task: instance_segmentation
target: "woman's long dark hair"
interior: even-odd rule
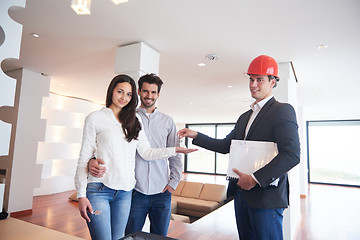
[[[113,103],[112,100],[114,88],[118,85],[118,83],[126,82],[130,84],[132,89],[132,96],[130,102],[124,107],[122,109],[119,113],[119,119],[122,126],[123,131],[128,142],[130,142],[134,139],[136,140],[138,137],[140,129],[141,131],[141,126],[136,116],[136,108],[138,104],[138,99],[137,94],[136,85],[133,79],[127,75],[122,74],[114,77],[110,83],[107,91],[106,102],[106,107],[109,107]]]

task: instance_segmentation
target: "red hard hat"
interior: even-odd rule
[[[264,55],[259,55],[261,56],[256,57],[250,64],[248,68],[247,74],[252,74],[267,75],[271,75],[277,77],[278,77],[278,65],[276,61],[272,57]]]

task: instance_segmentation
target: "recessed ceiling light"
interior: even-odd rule
[[[206,65],[205,63],[199,63],[198,66],[202,67]]]
[[[90,12],[91,4],[91,0],[72,0],[71,3],[71,8],[79,15],[88,15],[92,12]]]
[[[60,83],[60,86],[64,86],[64,83]]]
[[[35,33],[31,33],[30,35],[36,38],[39,38],[41,36],[39,34]]]
[[[323,45],[319,45],[318,48],[319,50],[326,49],[328,46],[325,44],[321,44]]]
[[[205,57],[209,60],[212,61],[218,60],[220,57],[219,55],[215,54],[209,54]]]
[[[189,105],[192,105],[194,103],[190,102],[189,101]]]
[[[111,0],[114,4],[118,5],[119,4],[128,2],[128,0]]]
[[[229,85],[226,87],[231,88],[234,86]]]

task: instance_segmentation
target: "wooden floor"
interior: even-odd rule
[[[302,211],[302,220],[301,225],[295,240],[339,239],[344,240],[360,239],[360,189],[358,188],[310,184],[307,198],[301,199]],[[77,203],[65,200],[75,191],[70,191],[51,195],[34,197],[32,213],[13,217],[32,223],[75,236],[86,239],[90,239],[86,224],[80,216],[78,212]],[[190,225],[171,221],[169,228],[168,236],[185,240],[206,239],[233,240],[238,239],[234,231],[234,223],[228,224],[225,219],[234,217],[232,201],[230,202],[224,215],[223,211],[218,217],[216,225],[212,226],[213,222],[196,222]],[[222,184],[227,182],[222,177],[218,177],[202,175],[186,175],[184,178],[191,181],[197,181]],[[202,226],[208,226],[212,228],[218,227],[228,232],[221,236],[208,236],[208,230]],[[223,228],[218,225],[224,224]]]
[[[356,240],[360,239],[360,188],[350,187],[346,187],[326,185],[310,184],[307,198],[301,199],[302,219],[301,228],[296,239],[297,240]]]
[[[38,196],[34,197],[33,202],[33,206],[32,213],[18,216],[17,214],[11,216],[18,219],[19,219],[38,225],[55,230],[75,236],[86,239],[90,239],[90,235],[85,221],[81,217],[78,210],[78,203],[73,201],[68,200],[68,197],[76,191],[71,191],[49,195],[42,196]]]

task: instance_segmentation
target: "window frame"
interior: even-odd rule
[[[359,126],[360,124],[360,119],[348,119],[346,120],[312,120],[306,121],[306,135],[307,161],[307,172],[308,183],[316,184],[331,185],[337,186],[356,187],[360,188],[360,185],[358,185],[339,183],[324,182],[316,181],[311,181],[310,177],[311,173],[310,164],[310,157],[311,159],[310,152],[310,141],[311,141],[310,137],[309,128],[312,122],[313,123],[323,123],[325,127],[326,124],[333,123],[339,124],[343,122],[359,122]]]
[[[214,172],[207,172],[189,171],[188,168],[188,155],[185,155],[184,162],[184,173],[206,174],[211,175],[226,176],[226,174],[222,173],[217,173],[217,154],[219,153],[213,152],[214,156]],[[215,134],[215,138],[217,138],[218,134],[218,126],[225,126],[227,125],[235,127],[235,123],[188,123],[184,125],[186,126],[184,127],[192,129],[192,126],[214,126]],[[189,138],[186,137],[185,140],[185,144],[188,148],[189,142]]]

